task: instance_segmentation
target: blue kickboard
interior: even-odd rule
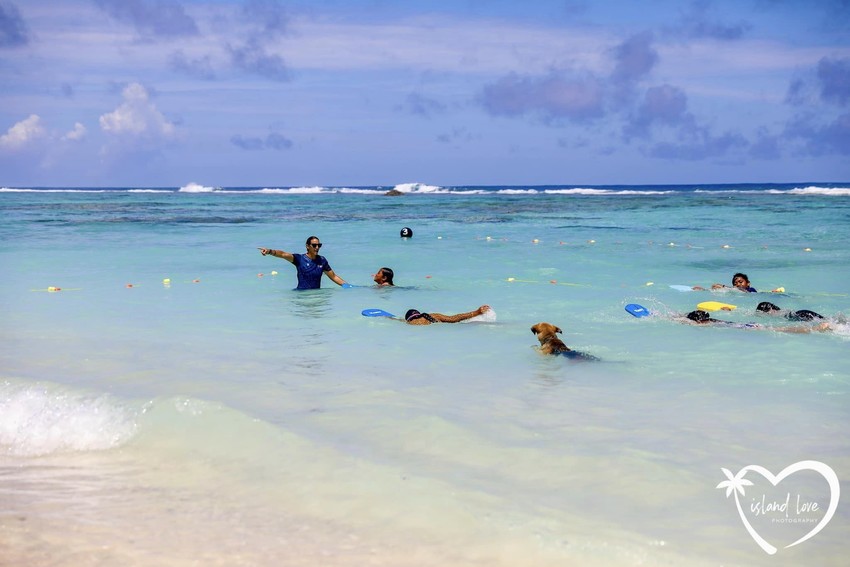
[[[632,315],[639,318],[644,317],[650,315],[650,312],[644,307],[640,305],[636,304],[629,304],[625,306],[625,310]]]
[[[368,317],[389,317],[393,318],[396,316],[381,309],[373,308],[371,309],[366,309],[361,312],[362,315]]]

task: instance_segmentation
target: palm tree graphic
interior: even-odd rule
[[[767,553],[771,555],[777,553],[777,548],[771,545],[758,534],[749,522],[741,507],[738,495],[745,496],[744,486],[753,486],[752,482],[744,478],[747,471],[747,466],[739,471],[737,475],[733,475],[731,471],[725,468],[721,468],[722,472],[726,475],[727,480],[720,482],[716,488],[726,488],[726,496],[727,498],[734,493],[736,506],[742,521],[747,531],[760,547]]]

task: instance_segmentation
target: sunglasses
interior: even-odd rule
[[[309,246],[319,249],[322,247],[322,243],[310,243]]]

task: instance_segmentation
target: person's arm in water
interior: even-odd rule
[[[805,324],[793,326],[781,327],[767,327],[767,329],[787,333],[800,333],[823,332],[827,332],[833,330],[829,323],[824,322],[814,326],[805,325]]]
[[[446,315],[438,313],[430,313],[431,317],[435,319],[439,322],[450,323],[454,323],[470,319],[484,313],[491,308],[487,305],[482,305],[476,310],[469,312],[452,315]]]
[[[324,272],[326,276],[339,286],[342,286],[347,283],[331,269]]]

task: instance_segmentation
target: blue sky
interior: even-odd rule
[[[255,0],[0,0],[0,186],[181,186],[193,182],[209,186],[320,186],[391,185],[414,182],[437,185],[636,184],[850,181],[850,0],[549,1]]]

